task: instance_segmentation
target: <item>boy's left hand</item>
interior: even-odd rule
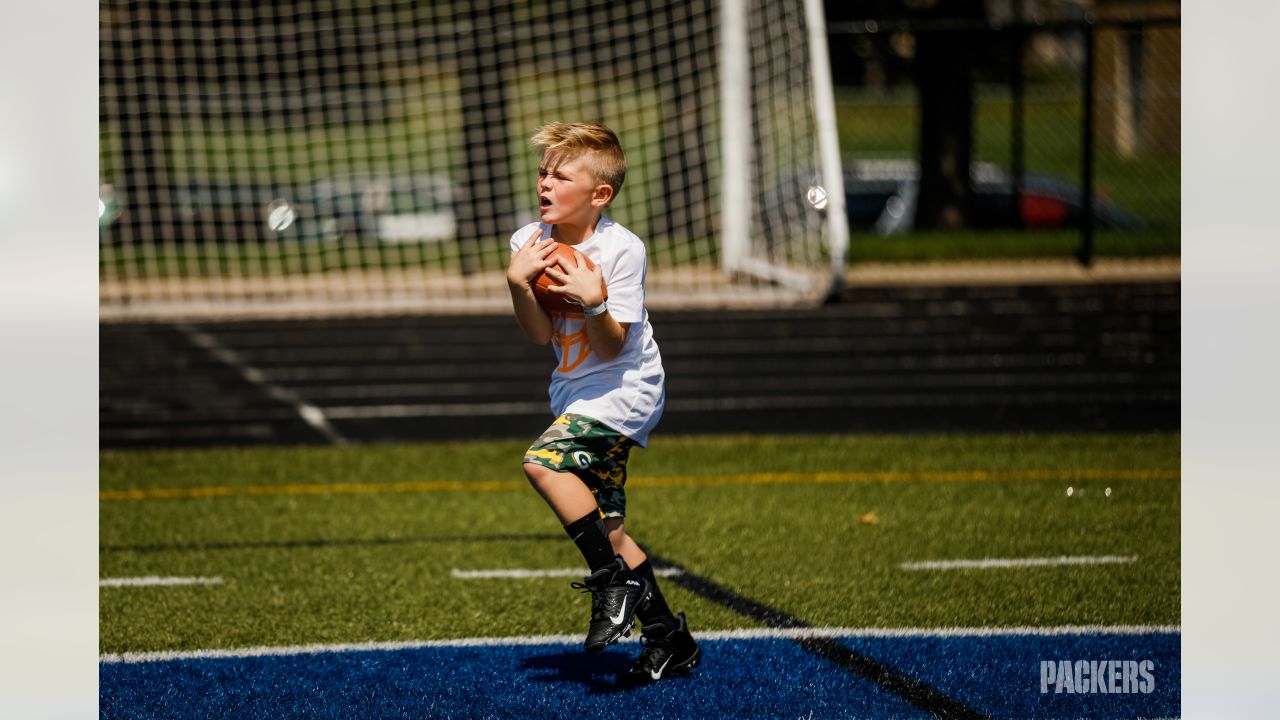
[[[545,270],[546,274],[561,286],[547,288],[552,292],[566,296],[571,300],[585,307],[595,307],[604,302],[602,269],[598,266],[590,269],[582,262],[583,256],[575,248],[572,260],[567,259],[562,256],[558,258],[558,265],[553,265]]]

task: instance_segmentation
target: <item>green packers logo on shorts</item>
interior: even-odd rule
[[[524,462],[536,464],[560,472],[571,472],[578,476],[596,497],[600,509],[606,517],[625,517],[625,494],[626,468],[630,448],[637,444],[626,437],[589,417],[568,413],[558,418],[525,453]]]

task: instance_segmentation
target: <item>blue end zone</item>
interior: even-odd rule
[[[1091,718],[1180,717],[1180,635],[1176,633],[1134,635],[1011,636],[952,638],[846,639],[844,645],[925,683],[981,713],[992,717],[1041,718]],[[1042,662],[1058,663],[1066,660],[1074,667],[1075,661],[1111,661],[1151,661],[1152,688],[1143,694],[1134,682],[1129,693],[1104,693],[1090,685],[1082,692],[1069,691],[1050,681],[1042,694]]]
[[[100,665],[100,714],[102,718],[322,718],[527,717],[584,716],[596,713],[634,717],[929,717],[903,699],[829,661],[815,657],[786,639],[704,641],[704,662],[693,674],[634,689],[619,689],[614,681],[629,665],[638,645],[615,646],[596,656],[586,656],[579,645],[537,645],[373,651],[253,658],[192,660]],[[1178,634],[1041,637],[845,639],[848,648],[925,682],[983,714],[999,717],[1173,717],[1180,711],[1180,659]],[[1153,660],[1155,692],[1121,695],[1041,693],[1040,661],[1057,660]]]

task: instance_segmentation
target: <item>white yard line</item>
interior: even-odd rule
[[[463,570],[455,568],[450,571],[453,578],[464,579],[517,579],[559,577],[581,577],[590,573],[583,568],[525,569],[497,569]],[[682,570],[675,568],[654,569],[655,576],[667,577],[682,574]]]
[[[335,445],[346,445],[349,441],[331,425],[324,411],[304,400],[294,392],[271,381],[263,371],[246,363],[240,355],[220,342],[210,334],[202,331],[187,323],[178,323],[174,326],[193,344],[203,349],[219,361],[234,369],[248,382],[260,388],[272,398],[292,407],[302,420]]]
[[[759,628],[698,632],[693,636],[704,641],[731,640],[830,638],[870,638],[874,639],[971,637],[1181,634],[1179,625],[1152,626],[1090,626],[978,628],[864,628],[832,627],[775,629]],[[466,638],[449,640],[382,642],[294,646],[268,646],[251,648],[145,652],[100,655],[100,663],[132,663],[211,659],[286,656],[356,652],[409,650],[430,648],[502,646],[581,645],[582,635],[559,635]],[[640,640],[634,636],[621,642],[634,643]]]
[[[221,584],[225,581],[220,577],[170,577],[148,576],[146,577],[103,578],[99,580],[99,587],[130,587],[163,586],[206,585]]]
[[[1120,564],[1136,562],[1138,555],[1128,556],[1064,556],[1049,558],[1023,558],[1003,559],[995,558],[917,561],[901,563],[898,568],[905,570],[932,570],[1018,568],[1075,565]]]

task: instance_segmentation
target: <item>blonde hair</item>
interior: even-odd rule
[[[626,159],[616,134],[604,125],[593,123],[574,123],[552,122],[540,128],[530,140],[531,146],[541,148],[544,162],[548,160],[556,164],[581,157],[587,169],[597,180],[611,186],[615,198],[624,181],[626,172]]]

